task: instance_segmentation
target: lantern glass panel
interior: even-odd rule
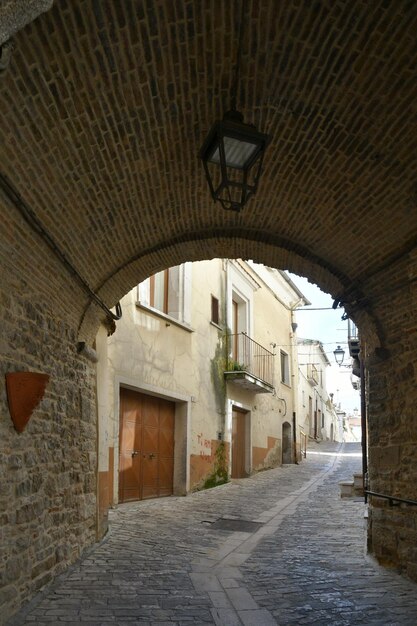
[[[223,139],[225,154],[226,166],[238,169],[243,169],[245,168],[257,149],[257,144],[247,142],[234,138],[225,136]],[[220,154],[219,147],[217,147],[209,160],[214,163],[220,163]]]
[[[345,352],[340,346],[336,346],[338,347],[334,350],[334,355],[336,363],[339,365],[340,365],[343,363]]]

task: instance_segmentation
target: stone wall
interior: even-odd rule
[[[417,300],[417,257],[411,255],[390,268],[390,273],[396,273],[398,287],[381,294],[379,301],[380,315],[386,330],[385,346],[390,349],[387,358],[378,362],[371,358],[368,377],[369,427],[369,465],[370,489],[376,492],[417,501],[417,327],[416,322]],[[368,546],[382,564],[395,567],[417,581],[417,506],[391,507],[388,501],[373,496],[369,526]],[[399,288],[407,276],[415,280]]]
[[[89,362],[77,354],[75,332],[52,314],[44,310],[28,292],[25,297],[0,291],[1,360],[0,367],[0,439],[1,443],[0,468],[0,556],[0,621],[15,612],[22,603],[79,557],[85,547],[93,542],[96,536],[96,425],[94,370]],[[14,428],[9,411],[5,386],[5,373],[14,371],[34,371],[49,374],[50,378],[43,398],[33,413],[23,433],[19,434]]]

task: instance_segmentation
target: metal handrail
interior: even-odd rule
[[[244,371],[273,386],[273,362],[274,354],[266,348],[251,338],[245,333],[239,333],[235,334],[229,334],[227,338],[229,344],[230,354],[227,365],[228,371]]]
[[[380,498],[389,500],[390,506],[399,506],[400,502],[411,506],[417,506],[417,501],[397,497],[379,493],[367,490],[364,491],[365,494]],[[394,502],[398,503],[399,504],[394,504]]]

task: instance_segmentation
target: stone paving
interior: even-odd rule
[[[359,500],[340,500],[338,482],[353,475],[361,467],[360,450],[356,444],[346,444],[340,452],[337,444],[310,445],[307,459],[300,465],[285,466],[183,498],[171,498],[121,505],[111,512],[111,530],[107,538],[7,623],[11,626],[27,624],[70,626],[78,624],[131,626],[137,624],[152,626],[182,626],[215,624],[224,626],[315,625],[417,626],[417,585],[377,566],[365,553],[364,503]],[[258,522],[242,531],[224,528],[239,524],[239,520]]]

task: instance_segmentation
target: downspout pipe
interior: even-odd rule
[[[360,355],[360,368],[361,402],[361,427],[362,443],[361,441],[362,449],[362,465],[363,483],[365,498],[365,504],[367,501],[367,495],[366,490],[368,489],[367,480],[368,465],[367,452],[367,413],[365,389],[366,389],[365,378],[365,370],[364,359],[362,355]]]
[[[293,440],[292,444],[293,452],[293,462],[298,465],[297,454],[297,422],[298,400],[298,359],[296,337],[296,333],[297,325],[294,316],[295,309],[304,301],[301,297],[290,309],[291,313],[291,357],[292,379],[292,398],[293,402],[292,425]]]
[[[297,455],[296,436],[296,411],[293,411],[292,417],[293,425],[293,449],[294,463],[298,465]]]

